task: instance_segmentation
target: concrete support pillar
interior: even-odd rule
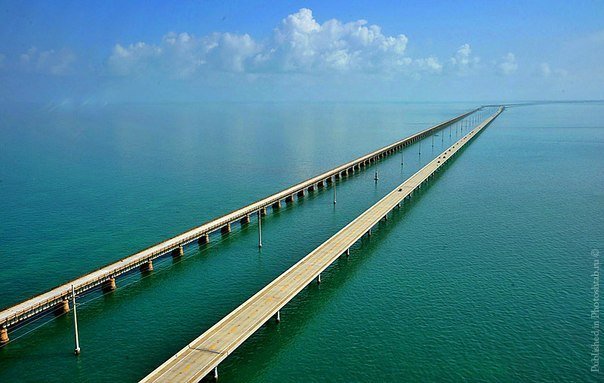
[[[69,300],[67,299],[62,300],[64,301],[59,302],[54,310],[55,315],[61,315],[66,313],[70,311]]]
[[[341,178],[341,175],[339,171],[338,173],[336,173],[334,177],[335,177],[336,181],[337,180]]]
[[[7,328],[3,326],[0,330],[0,347],[4,346],[5,345],[10,341],[8,334]]]
[[[240,224],[242,225],[249,224],[250,222],[250,216],[249,214],[240,219]]]
[[[217,367],[215,367],[213,372],[214,378],[217,382],[218,378],[218,371]]]
[[[272,204],[272,206],[273,210],[280,209],[281,207],[281,201],[279,200]]]
[[[286,196],[285,201],[287,203],[293,203],[294,199],[294,197],[295,196],[291,195],[287,197]]]
[[[370,236],[372,235],[372,231],[371,228],[370,228],[367,233],[369,237]]]
[[[320,284],[321,282],[321,274],[319,274],[317,279],[317,283]]]
[[[200,245],[204,245],[209,243],[210,241],[209,235],[208,233],[204,233],[198,240],[198,244]]]
[[[232,224],[228,223],[220,229],[222,234],[227,234],[231,232],[231,225]]]
[[[346,253],[345,251],[346,256],[349,256],[350,254],[350,248],[346,249]]]
[[[144,273],[153,271],[153,261],[151,260],[146,261],[148,262],[143,263],[140,267],[140,271]]]
[[[327,184],[331,184],[333,181],[332,177],[330,177],[326,179],[325,182]]]
[[[280,310],[278,310],[276,314],[276,318],[275,318],[277,323],[281,322],[280,321]]]
[[[184,255],[184,250],[181,244],[180,246],[179,246],[173,250],[172,251],[172,256],[175,257],[179,257]]]
[[[308,187],[308,191],[310,192],[313,192],[315,189],[315,185],[311,185]]]
[[[266,207],[262,207],[264,208],[260,208],[260,212],[261,216],[265,216],[267,215],[267,211]]]
[[[297,194],[298,198],[300,198],[304,197],[305,193],[305,191],[304,190],[300,190]]]
[[[102,283],[102,289],[104,292],[108,292],[112,291],[116,289],[116,283],[115,278],[111,278]]]
[[[317,188],[321,189],[322,188],[324,187],[324,183],[323,181],[319,181],[317,184]]]

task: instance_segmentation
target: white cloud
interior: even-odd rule
[[[449,59],[449,63],[456,72],[461,75],[466,75],[478,67],[480,62],[480,58],[472,55],[472,51],[471,47],[467,42],[460,47],[458,49],[454,56]]]
[[[460,46],[454,55],[443,63],[436,56],[420,57],[410,57],[407,53],[408,38],[404,34],[394,35],[384,34],[379,25],[371,25],[365,20],[345,22],[335,19],[328,20],[322,23],[316,20],[311,10],[303,8],[281,20],[267,39],[259,41],[247,34],[215,33],[203,36],[196,36],[186,33],[167,33],[159,43],[140,42],[128,45],[116,44],[107,62],[111,72],[118,75],[143,75],[154,74],[176,78],[202,77],[209,72],[245,73],[254,76],[273,73],[326,74],[349,73],[377,74],[386,77],[402,75],[418,78],[425,74],[453,73],[463,76],[476,73],[481,67],[481,59],[473,54],[471,46],[467,43]],[[507,75],[516,71],[518,66],[514,55],[510,52],[500,61],[495,61],[491,64],[500,72]]]
[[[285,18],[276,29],[268,51],[265,57],[277,70],[295,72],[322,71],[374,71],[402,69],[410,63],[409,59],[404,56],[408,40],[405,35],[387,36],[382,33],[380,27],[376,25],[369,25],[365,20],[343,23],[335,19],[329,20],[320,25],[314,18],[311,9],[301,9],[300,11]]]
[[[109,60],[109,65],[114,73],[124,75],[154,70],[167,73],[173,77],[180,78],[189,76],[201,69],[210,69],[234,72],[240,72],[244,71],[249,60],[255,56],[260,51],[260,47],[248,34],[240,35],[228,33],[214,33],[210,35],[198,38],[186,33],[169,33],[163,37],[161,44],[156,45],[139,42],[125,47],[119,44],[115,46]]]
[[[309,9],[302,9],[282,20],[269,39],[260,43],[247,34],[219,33],[198,37],[185,33],[168,33],[159,44],[138,43],[125,46],[116,44],[108,62],[113,73],[123,75],[148,71],[159,71],[175,77],[187,77],[206,70],[259,73],[272,72],[293,72],[297,73],[322,72],[360,72],[379,73],[402,72],[415,69],[439,73],[442,66],[435,57],[413,60],[405,55],[408,40],[405,35],[389,36],[383,34],[379,26],[369,24],[363,20],[345,23],[334,19],[319,24]]]
[[[500,72],[501,73],[505,75],[510,75],[516,72],[518,68],[518,65],[514,54],[510,52],[505,55],[502,59],[497,66]]]
[[[72,69],[72,65],[76,58],[74,53],[67,49],[63,49],[56,51],[53,49],[45,51],[39,51],[36,47],[32,47],[24,53],[20,55],[20,63],[23,70],[56,75],[65,75],[70,73]]]

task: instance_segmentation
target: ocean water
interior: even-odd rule
[[[604,104],[551,104],[509,108],[471,144],[414,200],[352,249],[351,256],[340,260],[326,271],[321,286],[311,285],[282,310],[281,324],[267,323],[219,367],[220,382],[351,381],[599,381],[601,376],[590,371],[591,363],[594,250],[602,251],[604,234]],[[0,106],[0,307],[5,307],[198,224],[472,108],[474,104],[349,103],[345,104],[218,104],[116,105],[64,109],[34,105]],[[334,207],[331,187],[311,195],[263,219],[263,249],[258,250],[256,222],[223,237],[215,235],[209,248],[186,247],[184,260],[175,262],[169,257],[155,263],[156,270],[145,278],[136,273],[118,281],[118,290],[108,295],[92,294],[82,298],[78,311],[82,355],[73,357],[73,317],[45,317],[10,334],[14,341],[0,351],[0,382],[136,382],[353,219],[455,140],[455,132],[441,134],[414,146],[379,163],[380,181],[373,182],[374,166],[338,183],[338,203]]]

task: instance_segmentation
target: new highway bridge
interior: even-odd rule
[[[178,257],[184,254],[183,247],[192,243],[205,244],[209,242],[211,234],[217,232],[224,234],[231,232],[231,224],[247,224],[255,215],[259,219],[267,213],[267,208],[278,209],[283,202],[288,203],[293,202],[294,198],[303,198],[306,192],[311,192],[361,169],[414,143],[460,121],[476,120],[487,112],[483,108],[477,108],[443,122],[386,146],[262,199],[191,229],[89,273],[15,305],[0,311],[0,347],[10,342],[10,331],[36,317],[50,311],[69,312],[69,301],[75,297],[99,289],[108,292],[116,288],[116,280],[121,276],[134,270],[149,271],[153,270],[153,259],[167,255]]]
[[[387,218],[388,213],[399,206],[441,169],[443,165],[487,126],[504,110],[501,106],[495,113],[484,120],[451,146],[367,210],[293,266],[169,359],[140,382],[144,383],[175,382],[197,382],[209,375],[214,378],[218,377],[217,365],[223,360],[267,321],[274,317],[280,321],[279,310],[309,284],[316,280],[320,283],[321,273],[339,257],[350,252],[350,247],[364,235],[371,235],[371,229],[381,220]]]

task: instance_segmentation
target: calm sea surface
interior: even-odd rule
[[[312,284],[282,310],[280,325],[269,322],[220,366],[220,382],[520,381],[602,381],[590,371],[591,361],[594,249],[604,252],[604,104],[561,104],[509,108],[463,151],[419,196],[352,249],[350,258],[338,260],[324,275],[321,286]],[[30,105],[0,106],[0,307],[8,306],[184,230],[472,108],[475,104],[218,104],[125,105],[68,109]],[[263,222],[263,249],[258,251],[256,222],[225,237],[213,237],[209,248],[186,247],[184,259],[175,263],[170,257],[155,262],[155,271],[144,279],[137,272],[118,280],[118,289],[109,295],[92,294],[82,298],[78,311],[82,355],[73,357],[73,320],[68,314],[35,329],[53,317],[46,317],[11,333],[12,343],[0,350],[0,382],[136,382],[356,217],[455,140],[447,131],[418,145],[378,163],[380,182],[373,182],[374,166],[337,184],[338,202],[334,208],[331,187],[268,215]]]

